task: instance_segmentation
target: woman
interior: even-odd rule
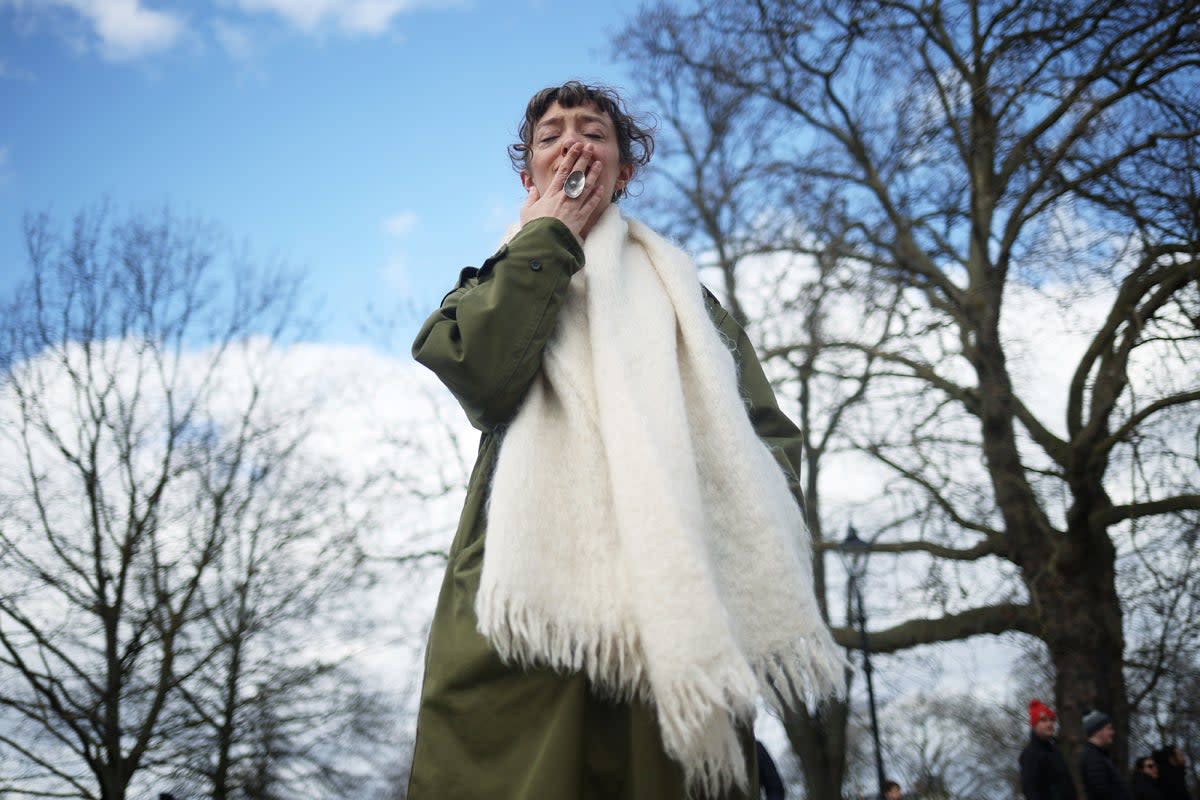
[[[776,702],[838,690],[844,662],[820,618],[811,587],[810,558],[795,476],[800,433],[780,412],[747,337],[700,285],[689,257],[640,224],[623,218],[615,204],[652,153],[652,139],[611,90],[572,82],[538,92],[530,101],[510,153],[528,195],[507,241],[477,269],[468,268],[416,337],[413,356],[439,375],[483,435],[430,634],[409,798],[660,800],[696,796],[740,798],[757,796],[752,727],[756,694],[765,687]]]
[[[1137,760],[1132,777],[1133,800],[1161,800],[1161,795],[1159,783],[1159,768],[1154,758],[1150,756],[1143,756]]]

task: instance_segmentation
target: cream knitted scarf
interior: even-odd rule
[[[480,630],[507,661],[585,672],[594,684],[620,697],[640,696],[654,703],[666,752],[683,766],[690,790],[715,794],[748,781],[735,727],[752,721],[759,691],[771,702],[801,702],[842,688],[844,660],[819,615],[813,592],[808,531],[783,473],[769,450],[756,436],[739,393],[735,360],[707,314],[695,266],[687,255],[613,206],[605,212],[585,242],[586,267],[573,277],[539,373],[503,438],[493,479],[481,583],[476,606]]]

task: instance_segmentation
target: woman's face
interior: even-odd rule
[[[602,198],[596,217],[610,204],[613,193],[618,187],[623,188],[632,175],[633,163],[621,165],[618,139],[613,121],[608,114],[591,105],[583,105],[572,108],[565,108],[555,102],[546,111],[533,129],[531,146],[527,153],[527,167],[519,173],[525,190],[535,186],[544,197],[564,157],[576,142],[584,144],[584,152],[575,168],[586,169],[594,160],[602,163],[599,179]]]

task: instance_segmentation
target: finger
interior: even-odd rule
[[[588,174],[592,166],[599,163],[595,157],[595,149],[593,145],[589,144],[583,146],[582,150],[571,171],[584,171],[586,179],[590,184],[591,180]]]
[[[577,169],[582,168],[577,164],[583,156],[584,150],[584,146],[582,142],[575,142],[568,151],[566,155],[561,161],[557,172],[554,179],[554,183],[558,189],[561,189],[566,178],[569,174]]]
[[[586,204],[595,205],[599,203],[602,198],[600,177],[603,170],[603,165],[601,161],[595,160],[590,165],[587,171],[586,180],[587,185],[585,190],[588,194],[581,200]]]
[[[595,161],[595,148],[590,144],[586,144],[581,147],[581,151],[576,161],[572,171],[582,170],[586,172]]]

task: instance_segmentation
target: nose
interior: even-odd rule
[[[579,141],[577,137],[571,134],[563,136],[561,143],[561,153],[564,155]]]

